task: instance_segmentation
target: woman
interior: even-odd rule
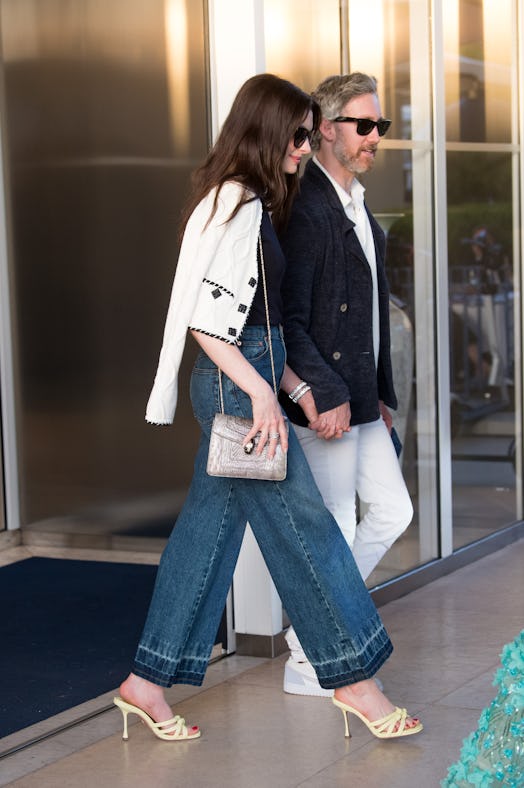
[[[285,263],[274,231],[285,222],[290,202],[298,186],[298,169],[302,156],[310,152],[309,139],[320,118],[317,103],[291,83],[266,73],[249,79],[240,90],[216,143],[195,177],[158,367],[146,414],[148,422],[170,424],[176,407],[178,371],[188,328],[201,348],[190,379],[193,409],[202,431],[191,488],[160,563],[152,601],[131,674],[123,683],[115,703],[123,710],[125,739],[128,713],[138,714],[158,737],[171,741],[198,738],[200,730],[171,713],[162,689],[175,683],[202,684],[241,544],[246,522],[250,523],[283,602],[322,685],[336,689],[334,702],[346,713],[358,715],[378,737],[400,736],[418,732],[423,726],[388,701],[371,678],[391,653],[392,646],[336,523],[323,504],[297,440],[288,428],[272,387],[272,374],[257,245],[260,234],[266,275],[274,368],[283,391],[293,394],[302,382],[286,365],[280,326],[282,314],[280,287]],[[279,442],[288,455],[287,478],[282,482],[218,478],[206,473],[211,424],[219,406],[218,368],[222,370],[224,412],[254,419],[245,443],[259,433],[258,452],[268,443],[271,457]],[[315,416],[309,395],[302,385],[300,402],[311,421]]]

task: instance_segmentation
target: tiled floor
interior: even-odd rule
[[[271,661],[233,656],[211,665],[203,688],[180,687],[171,689],[169,697],[181,714],[202,726],[203,737],[195,742],[169,744],[155,740],[143,725],[132,725],[128,742],[121,741],[121,713],[115,709],[0,761],[0,784],[23,788],[69,786],[76,788],[167,787],[295,788],[361,788],[437,788],[449,765],[458,757],[462,740],[476,725],[481,710],[494,696],[493,677],[503,645],[513,639],[524,626],[524,539],[510,546],[381,608],[381,613],[395,645],[394,654],[380,673],[388,696],[422,718],[425,728],[422,734],[404,740],[382,741],[374,739],[359,721],[353,722],[353,739],[344,739],[342,716],[328,700],[285,695],[282,691],[283,656]],[[111,694],[88,703],[81,711],[87,712],[111,702]],[[24,740],[21,733],[0,742],[0,750]],[[63,715],[49,722],[55,726],[69,717]]]

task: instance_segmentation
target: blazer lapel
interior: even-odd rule
[[[359,259],[362,263],[369,267],[368,262],[357,236],[354,230],[355,224],[346,214],[339,197],[332,184],[319,167],[311,160],[306,164],[306,172],[308,177],[314,182],[316,186],[322,193],[329,209],[340,215],[340,220],[344,229],[345,239],[352,255]]]

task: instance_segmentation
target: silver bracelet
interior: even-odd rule
[[[305,381],[301,381],[293,390],[288,396],[296,404],[300,398],[306,393],[312,389]]]
[[[295,398],[298,393],[304,388],[308,385],[305,381],[301,381],[289,394],[289,398],[293,401],[296,401]]]
[[[295,396],[296,397],[292,400],[296,403],[309,391],[311,390],[311,386],[307,385]]]

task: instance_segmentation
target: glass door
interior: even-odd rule
[[[0,532],[6,529],[5,507],[4,484],[3,454],[0,446]]]
[[[387,137],[381,143],[373,171],[363,178],[367,203],[387,235],[387,271],[392,295],[390,307],[394,377],[400,406],[393,420],[403,442],[402,466],[415,509],[415,517],[410,527],[388,552],[369,580],[370,585],[377,585],[438,557],[437,455],[434,350],[433,242],[431,204],[428,200],[432,188],[431,85],[429,13],[426,0],[374,0],[370,3],[350,2],[346,4],[309,2],[303,23],[305,35],[297,40],[295,28],[285,23],[294,10],[291,2],[266,2],[266,67],[312,90],[329,73],[363,71],[376,76],[382,110],[393,122]],[[303,49],[296,46],[296,40],[308,41],[308,57],[304,60]]]
[[[515,4],[510,0],[492,3],[487,0],[446,0],[444,43],[446,126],[449,319],[450,343],[450,378],[453,509],[453,549],[460,548],[513,522],[518,518],[519,476],[516,472],[517,411],[516,406],[519,318],[516,312],[519,255],[516,230],[519,154],[516,129],[517,98],[516,81],[517,44]]]
[[[65,15],[62,3],[51,0],[0,3],[1,50],[3,55],[6,192],[10,202],[11,248],[9,257],[13,322],[16,334],[15,383],[20,489],[21,524],[36,539],[41,532],[68,533],[75,543],[120,547],[139,537],[167,537],[175,520],[189,483],[198,435],[187,396],[181,396],[175,428],[160,430],[144,423],[145,406],[154,375],[177,254],[178,221],[192,171],[207,153],[209,141],[204,2],[153,0],[145,4],[120,0],[103,5],[93,0],[72,0]],[[180,389],[186,394],[191,363],[191,347],[183,367]]]

